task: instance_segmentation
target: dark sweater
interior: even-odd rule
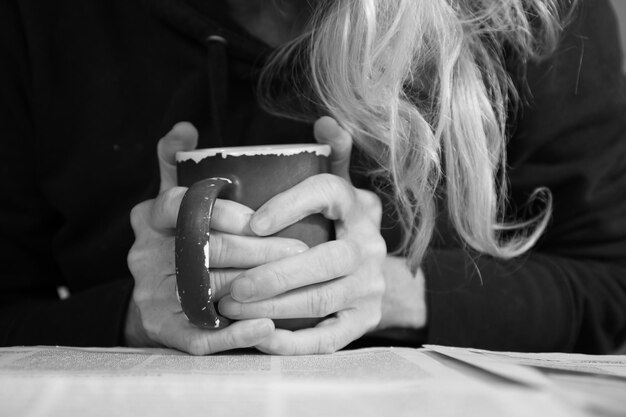
[[[134,239],[128,216],[133,205],[156,195],[159,183],[155,143],[178,121],[189,120],[200,129],[200,148],[216,145],[211,110],[219,110],[224,142],[230,145],[313,141],[311,125],[277,118],[260,109],[255,98],[256,69],[269,49],[228,20],[222,2],[199,0],[4,0],[0,2],[0,137],[3,158],[0,167],[0,345],[45,344],[109,346],[122,344],[125,315],[133,284],[125,259]],[[528,255],[514,261],[501,261],[463,249],[452,236],[444,218],[423,266],[427,277],[428,329],[424,340],[407,331],[408,340],[385,340],[381,343],[434,343],[508,350],[609,352],[626,337],[626,101],[615,21],[606,0],[587,1],[553,58],[528,68],[528,100],[515,119],[508,154],[512,206],[520,209],[536,186],[549,186],[554,198],[554,216],[542,240]],[[228,73],[222,76],[229,95],[216,106],[215,95],[210,93],[208,72],[220,71],[205,39],[215,33],[228,39]],[[390,247],[398,241],[397,229],[384,231]],[[66,286],[72,295],[64,301],[56,296],[58,286]]]

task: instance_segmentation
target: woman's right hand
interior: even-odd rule
[[[190,123],[179,123],[158,143],[158,154],[161,178],[160,193],[155,199],[145,201],[134,207],[131,213],[131,222],[135,235],[135,241],[128,255],[128,264],[135,281],[126,321],[125,335],[127,344],[131,346],[166,346],[198,355],[208,354],[231,349],[254,346],[273,333],[274,327],[272,320],[265,318],[236,321],[224,328],[207,330],[193,326],[184,315],[176,295],[176,281],[174,259],[174,240],[176,221],[180,204],[186,188],[176,186],[175,152],[194,149],[197,142],[197,132]],[[215,301],[229,293],[231,281],[244,269],[250,268],[307,250],[305,243],[289,239],[255,237],[249,227],[249,221],[254,211],[244,206],[227,200],[216,200],[212,221],[210,264],[218,269],[211,271],[215,282]]]

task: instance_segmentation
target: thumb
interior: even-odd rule
[[[331,155],[331,172],[336,175],[341,177],[350,182],[349,170],[350,166],[350,161],[352,146],[352,138],[350,134],[337,123],[335,119],[325,116],[317,120],[314,125],[314,135],[317,141],[321,143],[330,145],[332,150]]]
[[[160,193],[177,185],[176,164],[176,152],[193,150],[197,145],[198,137],[198,133],[195,127],[190,122],[179,122],[164,137],[159,140],[157,147],[160,175]]]

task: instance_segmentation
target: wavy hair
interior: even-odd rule
[[[538,189],[530,199],[543,198],[543,212],[529,219],[505,222],[507,113],[519,98],[505,64],[504,50],[521,63],[542,57],[555,49],[564,23],[575,1],[541,0],[319,0],[313,5],[314,13],[307,30],[295,40],[278,48],[264,68],[259,85],[265,106],[279,114],[307,120],[321,112],[331,115],[352,134],[356,145],[375,162],[371,173],[391,192],[405,233],[402,248],[413,268],[419,265],[426,251],[435,226],[438,190],[445,189],[448,212],[458,234],[466,244],[480,252],[503,258],[517,257],[534,245],[549,221],[552,200],[548,190]],[[286,96],[299,101],[298,106],[281,98]]]

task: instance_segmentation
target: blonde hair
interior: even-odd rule
[[[266,105],[275,112],[292,117],[308,119],[320,108],[331,115],[352,134],[356,145],[374,160],[376,168],[371,173],[389,185],[405,232],[402,249],[413,267],[418,266],[428,246],[435,225],[437,192],[441,184],[445,186],[449,214],[457,232],[466,244],[480,252],[507,259],[524,253],[535,243],[547,224],[551,210],[550,191],[536,190],[544,199],[544,209],[539,215],[522,221],[505,222],[506,188],[506,135],[507,111],[518,98],[510,76],[506,71],[503,53],[505,48],[521,62],[541,57],[556,47],[563,20],[558,0],[318,0],[307,32],[277,50],[264,69],[260,84]],[[285,92],[299,100],[300,112],[294,112],[294,105],[281,100]]]

